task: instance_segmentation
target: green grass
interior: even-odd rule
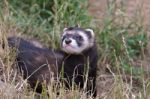
[[[48,47],[59,48],[60,36],[63,28],[70,26],[75,26],[78,24],[82,27],[88,28],[90,27],[94,29],[96,36],[98,46],[99,56],[99,62],[98,67],[102,72],[98,73],[98,89],[102,89],[104,86],[100,83],[105,79],[104,83],[110,87],[106,90],[105,89],[101,90],[105,93],[104,97],[107,99],[127,99],[127,97],[133,97],[133,95],[142,99],[147,98],[149,94],[149,79],[145,78],[148,76],[143,69],[142,66],[146,65],[141,63],[139,67],[136,67],[135,62],[136,64],[137,60],[143,61],[147,60],[146,51],[148,50],[147,45],[149,38],[147,35],[147,30],[142,24],[141,19],[142,19],[137,10],[137,14],[131,21],[124,15],[126,10],[123,5],[118,9],[122,12],[115,16],[116,10],[115,0],[108,3],[107,14],[103,22],[103,26],[104,27],[100,28],[96,25],[92,24],[92,17],[88,15],[87,6],[88,2],[85,0],[32,0],[28,1],[18,0],[3,0],[0,4],[0,43],[5,45],[4,49],[0,48],[0,72],[2,80],[7,84],[16,87],[11,90],[15,90],[12,97],[21,99],[17,97],[22,97],[22,99],[26,99],[23,97],[28,97],[28,99],[34,99],[37,94],[31,90],[29,92],[28,84],[19,76],[15,76],[19,74],[15,67],[16,66],[12,67],[15,61],[15,53],[14,49],[9,49],[7,43],[6,39],[8,35],[19,35],[36,38]],[[72,99],[77,99],[81,98],[86,99],[85,91],[79,91],[79,89],[75,87],[70,90],[66,90],[62,84],[59,89],[53,88],[53,84],[48,86],[48,90],[49,96],[47,96],[45,87],[42,94],[39,99],[54,99],[57,97],[61,99],[65,99],[66,97]],[[0,96],[3,98],[7,98],[7,87],[0,91]],[[103,80],[99,79],[104,77],[102,76],[105,75]],[[110,84],[109,80],[114,81]],[[109,70],[109,73],[104,73]],[[88,99],[91,99],[90,95]],[[59,95],[57,96],[58,91]],[[102,67],[104,70],[102,71]]]
[[[4,21],[10,21],[9,23],[13,22],[17,28],[18,29],[20,30],[22,34],[26,34],[40,39],[42,41],[47,44],[49,44],[49,46],[58,47],[60,34],[61,34],[61,30],[66,27],[71,26],[81,25],[81,26],[85,27],[89,26],[91,17],[87,15],[86,7],[87,5],[85,1],[87,0],[83,0],[78,1],[66,0],[63,1],[59,0],[45,0],[45,2],[40,0],[36,1],[35,0],[23,2],[24,1],[13,0],[9,0],[7,1],[6,2],[6,6],[3,6],[10,12],[5,12],[4,10],[4,13],[9,14],[8,18]],[[3,8],[1,12],[3,12],[4,9]],[[3,16],[1,17],[5,17],[7,16]],[[0,4],[3,5],[3,4],[4,3]],[[11,15],[10,13],[11,11]]]

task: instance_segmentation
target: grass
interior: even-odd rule
[[[139,66],[135,64],[138,60],[143,60],[147,59],[148,56],[145,55],[147,48],[148,39],[147,32],[146,28],[142,25],[142,22],[140,23],[142,17],[139,15],[135,15],[135,16],[132,20],[125,16],[125,8],[120,8],[125,6],[121,2],[122,6],[118,8],[117,7],[115,1],[116,0],[112,0],[112,2],[108,3],[108,15],[104,21],[104,25],[103,28],[98,35],[98,39],[102,39],[99,41],[100,45],[100,51],[102,51],[100,63],[101,63],[101,65],[106,67],[106,71],[111,72],[109,73],[113,76],[107,79],[107,75],[106,75],[107,80],[103,83],[105,83],[105,85],[100,85],[99,84],[100,88],[104,88],[101,86],[109,86],[109,88],[107,88],[105,98],[111,99],[113,96],[113,99],[122,99],[137,98],[142,99],[146,97],[150,93],[146,91],[148,87],[146,87],[149,81],[148,79],[147,81],[145,76],[146,72],[144,72],[146,68],[142,68],[145,66],[143,65],[148,66],[147,64],[140,63]],[[111,81],[113,78],[113,82],[107,82],[108,79],[109,80]],[[119,9],[119,11],[117,15],[116,14]],[[109,84],[112,83],[114,84]]]
[[[8,99],[12,98],[25,99],[33,99],[36,97],[40,97],[40,99],[54,99],[58,98],[63,99],[80,99],[78,98],[86,99],[86,91],[79,91],[79,89],[75,87],[70,90],[65,90],[64,85],[60,85],[59,91],[57,88],[53,88],[53,84],[48,85],[48,89],[49,97],[46,93],[47,91],[45,87],[41,95],[39,95],[32,90],[27,87],[29,87],[25,80],[24,81],[14,65],[15,63],[15,53],[14,49],[9,49],[8,47],[6,38],[10,35],[19,35],[36,38],[48,47],[59,48],[59,43],[61,32],[64,27],[70,26],[74,26],[78,24],[83,27],[92,27],[96,32],[96,37],[98,46],[99,54],[99,62],[98,67],[99,69],[97,79],[98,90],[98,94],[106,99],[125,99],[134,98],[144,99],[148,98],[150,90],[149,89],[150,86],[148,76],[149,73],[145,72],[143,67],[148,65],[142,62],[148,60],[146,53],[148,49],[147,48],[148,38],[147,33],[147,29],[143,25],[141,19],[140,10],[138,11],[133,19],[129,19],[125,14],[125,9],[122,1],[121,3],[121,7],[116,8],[115,0],[110,0],[113,2],[108,2],[107,15],[103,23],[103,27],[99,28],[98,26],[91,23],[92,17],[89,16],[87,9],[87,0],[81,0],[80,1],[74,0],[37,0],[26,1],[10,0],[3,0],[0,4],[1,9],[0,10],[0,44],[4,44],[4,49],[0,46],[0,72],[2,81],[3,81],[1,85],[5,87],[1,89],[0,94],[1,98]],[[8,92],[8,85],[11,86],[10,91],[12,92]],[[119,10],[117,16],[115,13]],[[141,62],[137,65],[137,61]],[[92,98],[90,95],[88,99]],[[11,96],[10,93],[14,93]],[[56,94],[59,92],[59,95]]]

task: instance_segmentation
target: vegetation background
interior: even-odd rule
[[[1,81],[0,88],[0,98],[5,99],[32,99],[36,98],[45,99],[81,99],[79,98],[86,99],[86,91],[79,91],[79,89],[75,88],[71,90],[65,90],[63,86],[59,90],[59,95],[57,96],[58,89],[53,90],[52,85],[49,86],[48,89],[49,96],[46,95],[46,91],[43,91],[42,95],[37,94],[32,90],[29,91],[28,85],[25,80],[23,80],[14,66],[15,62],[15,53],[13,49],[9,49],[7,45],[7,37],[11,35],[18,35],[25,36],[29,38],[35,38],[42,42],[48,47],[59,48],[60,34],[64,27],[73,26],[78,24],[82,27],[87,28],[93,28],[95,32],[96,36],[96,41],[98,45],[99,55],[98,71],[97,80],[97,85],[98,95],[97,99],[101,98],[110,99],[148,99],[150,91],[149,74],[150,70],[149,65],[149,49],[148,51],[149,38],[148,34],[149,32],[148,28],[143,24],[143,9],[142,11],[143,4],[141,3],[134,12],[132,17],[127,16],[128,6],[125,4],[129,1],[119,0],[99,0],[90,1],[84,0],[19,0],[2,0],[0,3],[0,63],[0,77]],[[98,13],[104,13],[104,17],[99,20],[99,15],[94,8],[95,6],[98,12],[102,4],[103,7],[105,4],[105,10]],[[2,49],[2,44],[5,45]],[[88,99],[92,98],[90,95]]]

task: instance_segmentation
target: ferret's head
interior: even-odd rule
[[[73,54],[80,54],[84,51],[90,48],[94,45],[94,39],[95,39],[93,30],[91,29],[85,29],[77,27],[68,27],[70,28],[65,28],[62,35],[62,39],[61,46],[62,50],[66,52],[66,53]]]

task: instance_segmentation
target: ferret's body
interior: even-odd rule
[[[80,88],[83,88],[85,83],[86,83],[86,79],[87,81],[87,85],[85,85],[85,87],[87,90],[88,91],[92,94],[96,89],[95,90],[96,79],[97,63],[97,55],[95,47],[92,47],[92,48],[83,53],[84,54],[78,55],[72,55],[66,54],[64,61],[64,74],[65,78],[69,79],[68,80],[67,85],[68,83],[71,84],[67,86],[73,85],[72,84],[72,81],[76,83],[76,84],[80,86]]]
[[[28,79],[27,80],[33,89],[36,86],[37,82],[39,83],[37,88],[36,90],[37,92],[41,92],[42,90],[42,83],[44,83],[46,84],[51,82],[52,76],[56,81],[58,77],[58,69],[61,64],[63,58],[63,54],[61,52],[52,50],[53,49],[49,49],[43,46],[42,44],[35,40],[29,40],[18,37],[11,37],[9,38],[8,39],[8,43],[10,47],[15,47],[17,52],[16,51],[17,56],[16,60],[20,69],[23,74],[24,79]]]
[[[96,87],[95,89],[96,81],[97,61],[98,59],[97,46],[96,48],[95,38],[92,30],[88,29],[84,29],[76,27],[72,27],[64,30],[64,32],[62,36],[62,49],[65,53],[64,64],[63,63],[64,76],[67,80],[67,84],[69,88],[71,84],[72,86],[72,82],[76,82],[74,83],[80,86],[80,88],[84,88],[87,89],[88,93],[93,94],[96,96]]]

